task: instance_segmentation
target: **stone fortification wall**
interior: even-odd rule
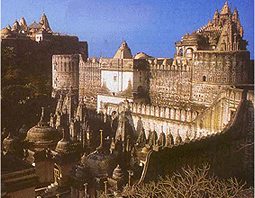
[[[88,108],[92,108],[96,109],[97,107],[97,96],[100,92],[101,84],[101,68],[100,64],[95,57],[92,59],[87,59],[87,61],[86,62],[81,59],[80,63],[79,64],[79,99],[85,101]]]
[[[231,86],[237,86],[241,84],[248,84],[249,82],[248,75],[247,70],[248,72],[249,61],[249,52],[245,51],[240,52],[231,52],[209,51],[195,51],[194,54],[194,62],[192,70],[192,101],[196,103],[205,105],[210,106],[220,92]]]
[[[104,58],[100,58],[99,62],[100,62],[102,69],[113,70],[133,70],[134,64],[134,60],[132,59],[118,59]]]
[[[215,102],[208,108],[203,109],[199,109],[194,107],[177,107],[179,106],[164,107],[149,105],[138,103],[129,102],[130,109],[132,116],[134,127],[139,134],[139,128],[143,128],[145,132],[147,139],[150,131],[156,131],[159,138],[161,131],[166,135],[170,132],[175,140],[179,133],[182,140],[184,140],[187,138],[192,139],[204,136],[208,136],[223,131],[232,121],[237,112],[238,108],[241,103],[243,92],[243,90],[239,89],[231,88],[221,92],[218,96]],[[117,110],[121,113],[124,108],[121,103]],[[106,112],[110,112],[107,109]]]
[[[150,89],[149,92],[152,105],[158,105],[166,107],[170,105],[175,105],[183,103],[187,103],[190,101],[191,87],[191,66],[186,62],[176,62],[176,61],[172,64],[165,61],[161,64],[158,64],[155,60],[150,66],[150,72],[149,85]]]
[[[194,121],[194,126],[193,130],[196,137],[202,136],[206,136],[212,134],[220,132],[231,122],[237,112],[238,108],[241,103],[243,92],[244,91],[240,89],[230,88],[218,94],[217,98],[211,106],[203,111],[203,113],[197,117]]]
[[[74,92],[78,92],[79,86],[79,54],[73,54],[71,55],[53,55],[52,60],[52,82],[53,92],[57,93],[58,92],[62,91],[63,92],[67,92],[71,87]]]
[[[204,164],[209,164],[211,168],[211,172],[221,178],[237,177],[238,178],[246,181],[250,187],[254,184],[254,175],[250,174],[254,169],[254,123],[254,106],[252,92],[249,90],[247,94],[241,90],[234,89],[226,91],[222,96],[221,99],[227,98],[231,101],[239,101],[238,107],[236,109],[236,114],[230,118],[229,125],[217,133],[198,136],[193,139],[179,143],[177,143],[173,146],[169,147],[163,147],[160,149],[151,151],[146,155],[150,158],[144,162],[141,160],[145,165],[143,177],[143,181],[149,181],[146,179],[152,179],[151,175],[163,174],[164,175],[172,175],[172,173],[184,166],[188,166],[193,167],[194,165],[198,167]],[[208,113],[204,113],[203,117],[207,117]],[[201,119],[198,115],[197,120]]]

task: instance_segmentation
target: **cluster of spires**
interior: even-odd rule
[[[27,33],[31,31],[40,30],[51,31],[51,30],[48,19],[47,18],[45,14],[46,13],[43,13],[39,23],[34,22],[30,25],[28,26],[24,17],[21,18],[19,22],[16,20],[14,22],[12,26],[12,27],[8,24],[9,25],[5,28],[7,29],[14,32],[21,33]]]
[[[239,29],[239,33],[242,38],[243,36],[243,29],[240,23],[239,16],[236,6],[234,9],[233,13],[231,13],[231,9],[226,0],[225,4],[221,10],[220,14],[217,8],[214,14],[213,19],[213,20],[210,19],[207,25],[198,30],[198,34],[199,33],[210,26],[214,26],[214,30],[215,29],[221,30],[220,29],[221,26],[222,28],[226,21],[232,22],[237,24],[237,29]]]

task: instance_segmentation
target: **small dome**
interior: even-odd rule
[[[9,134],[3,141],[2,147],[3,151],[5,154],[10,153],[12,153],[21,157],[23,157],[23,150],[20,139],[16,137],[13,136],[12,133],[9,133]]]
[[[118,164],[117,166],[114,170],[113,173],[113,177],[112,175],[113,179],[117,180],[121,180],[124,179],[124,174],[122,170]]]
[[[101,130],[101,143],[99,147],[92,153],[88,155],[84,161],[85,163],[84,165],[90,169],[91,174],[97,177],[105,177],[110,176],[115,166],[116,166],[114,158],[114,155],[109,153],[109,149],[106,149],[103,144],[103,135]]]
[[[12,133],[8,133],[10,134],[3,140],[3,151],[7,152],[5,153],[10,152],[15,152],[15,148],[17,143],[17,138],[13,137]]]
[[[44,114],[44,108],[42,108],[42,115],[40,120],[37,125],[28,130],[27,136],[25,140],[32,142],[36,145],[43,145],[48,146],[55,145],[60,138],[61,137],[59,133],[45,121]]]
[[[73,150],[71,150],[71,145],[69,140],[66,140],[62,138],[57,144],[55,151],[59,152],[60,153],[69,153]]]
[[[145,53],[141,52],[137,53],[136,53],[134,57],[134,59],[143,59],[152,58],[150,56]]]
[[[24,140],[26,138],[27,134],[29,128],[24,124],[19,130],[18,132],[21,139]]]
[[[112,154],[102,153],[96,151],[87,156],[87,159],[85,163],[85,166],[89,167],[91,174],[97,177],[105,177],[110,176],[115,166],[114,156]]]
[[[83,164],[79,163],[72,167],[70,171],[70,180],[71,186],[74,186],[79,189],[84,189],[84,184],[89,182],[90,178],[91,178],[87,167],[86,168]]]
[[[38,29],[42,28],[42,25],[38,23],[34,22],[30,25],[29,24],[29,28],[34,29]]]
[[[58,142],[55,150],[56,151],[59,153],[69,153],[73,151],[71,147],[71,142],[66,130],[68,129],[66,127],[64,128],[61,127],[63,135],[62,139]]]
[[[1,35],[11,35],[12,33],[12,31],[7,28],[5,28],[1,30]]]

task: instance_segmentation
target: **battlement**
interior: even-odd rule
[[[119,69],[122,70],[132,70],[134,67],[134,59],[115,59],[101,58],[100,60],[100,64],[102,69],[119,70]]]
[[[141,103],[136,103],[130,102],[129,104],[130,106],[130,110],[132,113],[137,114],[154,117],[157,118],[169,119],[177,121],[186,122],[192,122],[198,115],[199,114],[197,110],[192,110],[191,108],[173,107],[175,106],[169,107],[165,107],[155,106],[147,104],[148,105]]]

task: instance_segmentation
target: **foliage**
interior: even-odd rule
[[[45,106],[51,104],[52,100],[50,98],[51,89],[50,80],[50,74],[46,74],[42,72],[40,74],[32,72],[33,68],[38,67],[37,62],[28,62],[28,60],[33,59],[31,52],[25,52],[18,56],[14,47],[2,47],[1,56],[1,66],[2,70],[1,75],[1,102],[2,106],[1,111],[2,129],[7,127],[7,130],[15,130],[20,127],[24,124],[30,125],[34,125],[37,120],[37,114],[40,113],[40,109],[42,105]]]
[[[208,175],[210,167],[204,164],[202,168],[188,167],[185,170],[183,167],[181,172],[174,173],[172,177],[167,176],[164,178],[161,177],[157,182],[151,182],[140,186],[136,185],[133,190],[133,194],[129,195],[129,197],[179,197],[183,198],[218,197],[233,197],[242,191],[244,184],[242,184],[235,178],[231,178],[227,180],[221,180],[214,176]]]
[[[166,198],[199,198],[208,197],[212,198],[217,197],[232,198],[236,197],[239,193],[243,192],[243,188],[245,184],[240,182],[235,178],[231,178],[227,180],[222,180],[214,176],[209,174],[210,165],[203,165],[202,168],[191,167],[183,168],[182,167],[182,171],[174,173],[170,178],[170,176],[160,177],[157,182],[153,181],[145,184],[139,185],[135,184],[132,188],[126,186],[123,192],[123,197],[136,198],[159,198],[157,197]],[[102,193],[98,196],[103,198],[112,197],[112,196]]]

